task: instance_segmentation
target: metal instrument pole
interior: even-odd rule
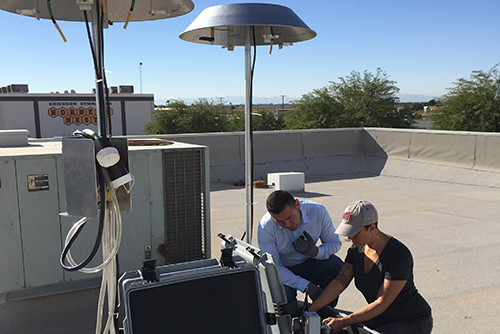
[[[103,18],[100,16],[105,14],[100,11],[100,1],[95,1],[92,7],[92,32],[94,53],[97,59],[96,64],[97,68],[95,69],[96,75],[95,90],[96,88],[96,107],[98,122],[98,135],[101,137],[106,137],[108,133],[105,98],[103,77],[104,73],[104,60],[102,34],[103,25],[102,24]]]
[[[252,89],[251,66],[251,30],[253,27],[249,26],[246,27],[245,48],[245,79],[246,85],[245,108],[245,177],[246,199],[246,241],[249,245],[252,243],[253,209],[253,145],[252,122],[251,108],[252,106]]]

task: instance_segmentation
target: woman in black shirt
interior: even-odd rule
[[[357,201],[350,204],[344,212],[342,222],[336,231],[337,234],[347,236],[353,244],[348,251],[343,267],[337,277],[328,285],[323,293],[310,307],[309,311],[317,311],[334,299],[347,287],[354,277],[356,287],[364,296],[368,304],[361,309],[343,318],[328,318],[324,320],[330,325],[332,333],[336,333],[348,326],[362,322],[368,327],[385,334],[429,334],[432,329],[432,321],[431,308],[422,296],[418,293],[413,280],[413,259],[410,251],[405,245],[396,239],[384,233],[378,229],[378,213],[374,206],[366,201]]]

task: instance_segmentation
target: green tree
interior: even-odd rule
[[[421,103],[414,103],[413,102],[412,107],[414,111],[419,111],[424,109],[424,105]]]
[[[463,131],[500,132],[500,75],[497,64],[492,69],[487,72],[481,71],[473,71],[469,79],[463,78],[458,79],[453,88],[448,88],[448,92],[439,103],[445,106],[430,112],[430,117],[433,129]]]
[[[367,71],[362,74],[354,71],[347,77],[340,77],[340,82],[331,82],[330,86],[315,90],[311,93],[305,95],[297,102],[295,111],[285,118],[287,128],[293,129],[308,128],[368,127],[382,127],[401,128],[413,127],[416,122],[416,114],[411,108],[397,109],[396,105],[399,99],[396,95],[399,91],[396,82],[392,81],[385,72],[378,68],[375,75]]]
[[[255,111],[256,115],[253,116],[253,130],[257,131],[280,130],[284,128],[285,124],[284,120],[284,116],[273,110],[268,108],[257,108]]]
[[[285,116],[286,129],[302,129],[325,128],[333,128],[340,127],[340,118],[344,110],[343,105],[338,102],[331,94],[327,87],[322,87],[324,88],[316,89],[310,93],[303,95],[300,100],[295,101],[295,110]]]
[[[152,114],[152,121],[144,126],[144,134],[164,134],[187,133],[216,132],[228,131],[229,127],[229,120],[222,104],[211,102],[205,99],[200,99],[189,106],[182,100],[177,100],[167,101],[165,108],[155,108]]]
[[[284,116],[280,114],[269,108],[256,108],[251,112],[253,113],[252,118],[252,127],[253,131],[259,131],[280,130],[285,127]],[[241,112],[233,112],[230,117],[231,121],[230,131],[245,131],[245,114]]]

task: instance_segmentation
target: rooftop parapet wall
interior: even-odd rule
[[[267,173],[292,171],[304,172],[306,176],[363,174],[382,175],[485,186],[500,187],[500,134],[492,133],[400,129],[371,128],[351,128],[347,129],[330,129],[254,132],[254,178],[266,180]],[[245,148],[244,133],[208,133],[200,134],[167,135],[163,136],[171,140],[203,145],[207,145],[210,151],[211,181],[232,182],[244,180]]]
[[[366,128],[365,138],[371,137],[378,147],[375,151],[366,146],[368,140],[364,140],[364,153],[365,167],[363,171],[376,174],[376,171],[371,171],[367,161],[386,159],[385,165],[379,173],[383,175],[464,184],[496,187],[500,187],[500,134],[492,133],[446,131],[392,129]]]
[[[304,172],[307,176],[318,175],[352,174],[362,172],[362,147],[361,142],[364,129],[338,129],[287,131],[270,131],[254,132],[253,144],[254,148],[254,178],[265,180],[267,173],[289,171]],[[244,133],[238,132],[236,133],[214,133],[167,135],[159,136],[170,140],[209,146],[210,151],[211,181],[228,182],[242,181],[245,177],[245,142]]]

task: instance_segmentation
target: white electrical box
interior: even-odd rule
[[[275,186],[275,190],[284,190],[290,192],[304,192],[305,188],[305,174],[302,172],[281,172],[277,173],[268,173],[267,178],[267,184]]]

